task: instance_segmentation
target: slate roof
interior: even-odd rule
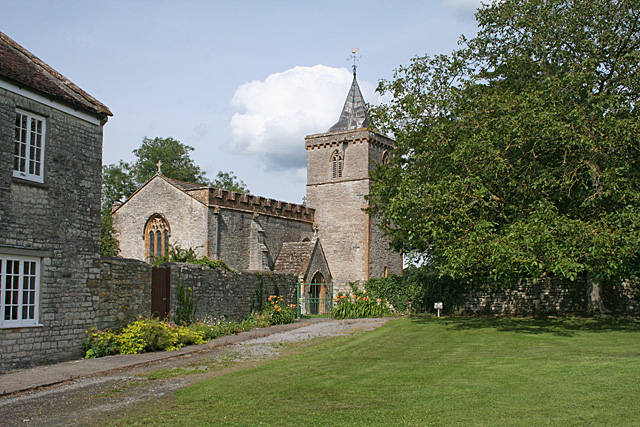
[[[338,122],[331,127],[327,132],[335,132],[369,127],[369,117],[364,99],[358,85],[355,72],[354,73],[354,78]]]
[[[104,117],[113,115],[109,108],[81,89],[69,80],[0,31],[0,76],[13,81],[20,86],[26,86],[48,95],[52,99],[60,100],[79,108]]]
[[[190,183],[174,179],[163,177],[167,180],[171,182],[178,187],[183,190],[189,190],[207,187],[206,185],[202,185],[198,184]]]
[[[284,242],[277,259],[276,259],[273,271],[276,273],[290,273],[298,275],[306,274],[312,256],[317,242],[315,241],[309,241],[305,242]]]

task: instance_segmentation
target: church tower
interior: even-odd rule
[[[369,118],[364,100],[358,85],[354,66],[353,81],[338,122],[325,133],[310,135],[305,138],[307,154],[307,206],[315,210],[315,220],[329,266],[334,280],[336,293],[350,290],[348,283],[354,281],[364,281],[374,277],[384,277],[389,274],[402,274],[402,255],[389,249],[389,241],[368,214],[363,211],[367,206],[366,196],[370,190],[370,173],[377,164],[385,162],[394,146],[394,141],[369,129]]]

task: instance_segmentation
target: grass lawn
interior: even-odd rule
[[[399,318],[374,331],[351,336],[317,340],[291,347],[287,355],[256,367],[227,374],[178,392],[175,399],[150,404],[141,413],[116,421],[116,425],[191,426],[205,425],[280,426],[630,426],[640,426],[640,322],[631,320],[473,318]]]

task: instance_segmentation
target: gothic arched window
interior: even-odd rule
[[[337,150],[331,155],[332,171],[332,176],[335,180],[335,178],[341,178],[343,174],[343,153]]]
[[[169,241],[170,231],[168,222],[160,215],[156,214],[149,219],[145,228],[145,246],[148,258],[153,258],[161,256],[167,252],[169,245]]]
[[[381,164],[388,164],[390,161],[389,152],[390,151],[386,150],[383,152]]]

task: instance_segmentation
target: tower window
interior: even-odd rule
[[[382,156],[382,159],[381,164],[389,164],[390,161],[389,152],[388,150],[385,150]]]
[[[343,175],[343,153],[337,150],[331,155],[332,171],[332,176],[335,180],[335,178],[341,178]]]
[[[145,246],[148,258],[153,258],[165,255],[169,247],[169,240],[170,232],[168,223],[161,215],[157,214],[150,218],[145,229]]]

